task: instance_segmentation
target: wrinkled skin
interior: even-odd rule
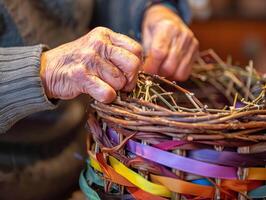
[[[141,64],[142,47],[137,42],[124,35],[116,33],[106,28],[99,27],[94,29],[84,36],[72,42],[63,45],[51,50],[47,51],[42,54],[40,75],[48,98],[69,99],[74,98],[82,93],[88,94],[96,100],[106,103],[113,101],[116,97],[116,91],[120,90],[129,91],[135,87],[137,77],[137,73]]]
[[[144,20],[142,26],[142,35],[143,41],[142,41],[146,56],[144,67],[143,67],[145,71],[155,74],[158,74],[171,80],[184,81],[189,77],[191,70],[192,65],[195,60],[198,53],[198,42],[191,31],[182,21],[177,14],[168,8],[164,6],[160,5],[154,5],[147,10],[145,14]]]

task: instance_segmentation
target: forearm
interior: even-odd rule
[[[35,45],[37,46],[24,47],[0,48],[0,133],[4,133],[13,125],[19,120],[33,113],[45,110],[52,109],[56,107],[47,99],[43,89],[41,80],[39,76],[40,57],[44,47],[41,45]]]

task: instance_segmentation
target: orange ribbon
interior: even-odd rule
[[[215,190],[214,187],[210,186],[205,186],[192,183],[177,179],[166,177],[154,175],[151,175],[151,180],[156,183],[159,183],[163,185],[173,192],[183,194],[187,194],[200,197],[208,198],[212,198],[214,195]]]
[[[248,172],[247,179],[250,180],[266,180],[266,168],[248,168]]]

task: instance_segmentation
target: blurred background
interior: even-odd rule
[[[190,26],[200,43],[200,49],[203,50],[211,48],[225,60],[231,57],[234,63],[239,64],[243,66],[247,65],[249,60],[254,60],[254,65],[258,70],[266,73],[266,0],[189,0],[192,11],[193,20]]]
[[[38,113],[28,117],[16,124],[9,132],[12,133],[1,136],[0,141],[0,200],[20,199],[21,200],[39,200],[47,196],[47,199],[67,199],[71,196],[72,191],[78,189],[77,182],[80,172],[84,166],[86,155],[85,139],[87,132],[84,128],[84,124],[87,116],[86,112],[88,100],[80,98],[77,101],[65,102],[59,106],[57,110]],[[191,7],[193,18],[190,27],[200,42],[200,50],[212,49],[225,60],[232,59],[233,63],[239,64],[246,67],[250,59],[254,61],[254,66],[261,72],[266,73],[266,0],[188,0]],[[82,193],[78,192],[73,194],[73,199],[83,199]],[[57,41],[52,41],[51,44],[59,43],[66,37],[57,37]],[[62,2],[68,0],[49,1]],[[69,10],[61,8],[66,12]],[[66,196],[62,198],[62,193]],[[50,186],[52,182],[54,187]],[[12,1],[6,0],[7,3]],[[61,10],[57,11],[61,14]]]

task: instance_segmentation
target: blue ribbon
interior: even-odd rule
[[[248,193],[248,196],[255,199],[260,198],[266,198],[266,185],[265,185],[263,186],[262,186],[253,190]]]
[[[213,184],[207,179],[206,179],[202,178],[204,179],[199,179],[191,181],[193,183],[201,185],[209,186],[213,186]]]

